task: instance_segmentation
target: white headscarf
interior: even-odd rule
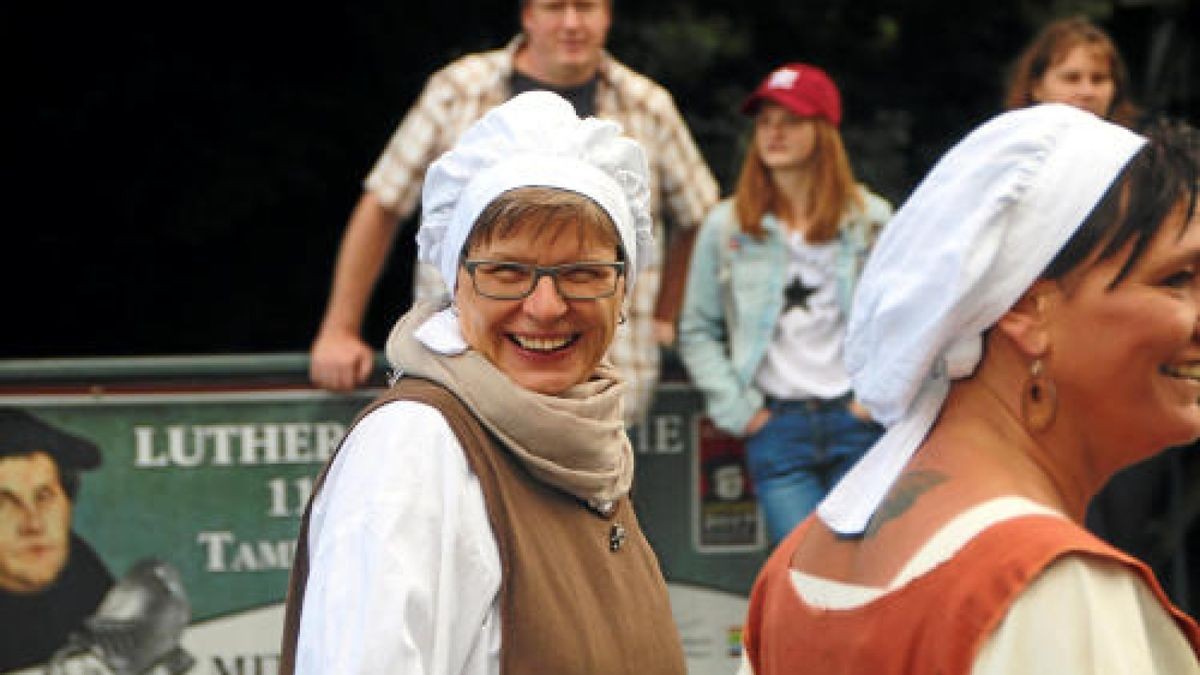
[[[625,255],[627,293],[633,286],[638,272],[654,261],[647,160],[639,143],[621,134],[619,124],[594,118],[580,119],[569,102],[552,92],[536,91],[520,94],[489,112],[466,131],[456,145],[429,166],[424,182],[422,223],[417,235],[420,260],[437,266],[453,297],[460,254],[480,213],[500,194],[519,187],[537,186],[562,189],[585,195],[600,205],[616,225]]]
[[[1034,282],[1083,221],[1146,139],[1070,106],[1051,104],[1004,113],[972,132],[941,159],[886,227],[864,270],[848,324],[846,359],[856,396],[888,430],[817,508],[819,516],[836,533],[860,534],[928,432],[942,406],[952,380],[972,375],[982,355],[982,337]]]

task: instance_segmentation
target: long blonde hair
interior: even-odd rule
[[[809,209],[808,215],[811,225],[806,234],[806,240],[811,243],[824,243],[837,237],[840,224],[848,211],[864,207],[839,131],[830,122],[820,117],[809,118],[814,127],[814,146],[809,161],[809,178],[806,198]],[[759,154],[756,143],[752,140],[744,161],[733,197],[735,211],[742,231],[759,240],[766,234],[761,221],[766,213],[773,213],[782,218],[791,217],[793,206],[785,194],[778,190]]]

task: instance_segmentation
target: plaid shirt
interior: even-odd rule
[[[718,198],[718,186],[667,90],[604,54],[598,72],[596,116],[621,123],[625,133],[642,143],[650,165],[650,187],[657,245],[657,262],[640,274],[629,305],[628,321],[619,327],[609,354],[628,381],[625,396],[625,418],[630,425],[639,423],[648,411],[659,376],[660,354],[654,335],[654,304],[659,290],[667,222],[676,227],[696,227]],[[525,38],[518,36],[502,49],[463,56],[431,76],[419,98],[399,126],[365,182],[365,189],[372,191],[383,205],[404,219],[413,214],[421,194],[421,181],[429,164],[452,147],[462,133],[491,108],[509,98],[515,54]],[[418,264],[416,275],[416,295],[422,299],[446,292],[435,267]]]

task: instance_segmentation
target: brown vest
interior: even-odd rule
[[[505,674],[534,673],[577,674],[684,674],[686,669],[678,632],[671,615],[665,582],[626,496],[608,516],[601,516],[574,497],[535,480],[505,448],[486,431],[470,411],[445,388],[424,380],[406,378],[361,412],[357,420],[387,402],[402,400],[421,402],[439,410],[455,434],[481,484],[489,521],[499,549],[502,573],[499,596],[502,625],[501,672]],[[312,499],[302,519],[288,595],[279,673],[290,675],[294,672],[297,641],[308,569],[307,540]],[[314,484],[314,501],[336,452]]]
[[[753,591],[744,635],[747,654],[757,675],[796,673],[898,675],[914,674],[957,675],[970,673],[979,649],[999,624],[1016,598],[1041,571],[1063,555],[1078,553],[1116,561],[1142,579],[1175,620],[1195,651],[1200,655],[1200,635],[1194,622],[1171,604],[1147,566],[1109,546],[1069,521],[1054,516],[1030,515],[1011,519],[987,528],[944,563],[893,592],[857,609],[825,610],[806,605],[791,584],[789,566],[791,555],[813,521],[811,517],[783,541],[761,572]]]

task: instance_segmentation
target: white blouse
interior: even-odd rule
[[[418,403],[399,400],[385,405],[366,416],[349,434],[313,507],[309,530],[310,568],[299,635],[296,673],[301,674],[498,674],[501,630],[497,600],[501,576],[499,553],[487,517],[482,491],[453,432],[437,409]]]

